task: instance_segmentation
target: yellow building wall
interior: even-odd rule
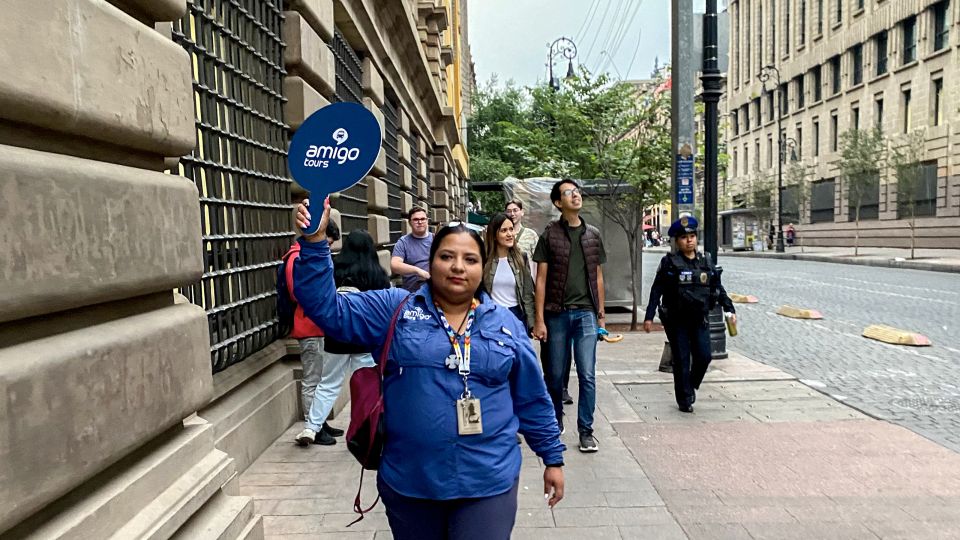
[[[444,4],[448,11],[450,18],[450,26],[443,39],[443,45],[451,47],[453,52],[453,63],[446,66],[448,103],[453,109],[458,132],[463,133],[463,113],[462,49],[464,45],[462,41],[462,15],[461,5],[463,0],[444,0]],[[469,157],[465,147],[462,143],[454,146],[452,151],[453,157],[465,175],[469,178]]]

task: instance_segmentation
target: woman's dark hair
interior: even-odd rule
[[[335,222],[329,220],[325,232],[328,242],[332,243],[340,240],[341,236],[341,232],[339,228]]]
[[[341,251],[334,259],[334,274],[336,286],[351,286],[363,291],[389,288],[391,284],[388,276],[381,266],[372,237],[365,230],[359,229],[351,232],[344,241]]]
[[[483,267],[487,270],[487,264],[496,264],[496,257],[498,245],[497,240],[499,231],[505,221],[514,222],[504,213],[497,213],[490,221],[487,225],[485,233],[485,240],[487,248],[487,261]],[[514,265],[518,268],[523,268],[524,262],[522,253],[518,248],[515,242],[513,247],[508,250],[508,257],[512,259]]]
[[[467,227],[462,223],[451,226],[446,226],[442,228],[435,234],[431,245],[428,264],[432,266],[433,261],[435,257],[439,247],[444,239],[451,234],[461,234],[466,233],[475,241],[479,249],[481,256],[481,267],[486,268],[487,255],[484,242],[480,234],[474,230]],[[479,297],[480,292],[486,292],[482,279],[475,296]]]

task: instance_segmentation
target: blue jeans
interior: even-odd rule
[[[562,400],[564,365],[569,349],[573,347],[573,358],[577,370],[579,386],[577,427],[580,434],[592,434],[596,399],[596,385],[595,380],[597,333],[597,321],[595,313],[590,309],[575,309],[557,313],[548,312],[544,317],[547,328],[547,344],[549,352],[543,366],[546,386],[554,405],[558,420],[562,417]]]
[[[344,354],[325,353],[325,357],[319,379],[312,400],[305,425],[306,428],[319,432],[323,424],[328,417],[336,400],[340,393],[346,375],[362,367],[371,367],[375,365],[374,359],[370,353]]]

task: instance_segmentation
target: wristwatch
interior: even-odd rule
[[[558,463],[550,464],[546,464],[545,467],[548,468],[554,467],[558,468],[562,468],[564,465],[563,461]]]

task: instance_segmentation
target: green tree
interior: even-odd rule
[[[886,158],[885,141],[882,133],[878,128],[869,130],[848,130],[840,135],[841,160],[839,164],[842,182],[846,184],[849,206],[854,212],[855,229],[854,256],[858,256],[861,212],[863,205],[879,188],[879,177]]]
[[[788,165],[785,176],[785,191],[789,190],[791,194],[790,200],[784,203],[784,213],[798,216],[798,225],[804,214],[808,211],[808,207],[810,195],[810,182],[813,175],[813,168],[802,161],[791,161]],[[800,245],[802,253],[803,247],[797,238],[796,240]]]
[[[898,217],[902,219],[906,218],[910,229],[910,259],[915,258],[917,194],[923,182],[923,167],[921,161],[923,157],[925,138],[924,130],[918,129],[906,135],[891,149],[890,160],[897,184]]]

